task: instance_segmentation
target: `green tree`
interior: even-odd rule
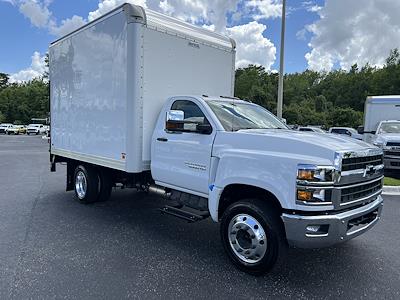
[[[9,78],[9,75],[4,73],[0,73],[0,90],[4,89],[7,86]]]

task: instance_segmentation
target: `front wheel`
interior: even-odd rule
[[[253,275],[261,275],[273,268],[276,263],[282,261],[287,249],[287,245],[282,222],[279,216],[278,212],[266,205],[265,200],[253,199],[248,199],[234,203],[227,208],[222,217],[220,232],[224,248],[229,257],[235,265],[241,270]]]

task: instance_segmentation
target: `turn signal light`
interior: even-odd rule
[[[297,192],[297,199],[303,201],[308,201],[312,200],[313,196],[313,193],[309,191],[305,191],[299,190]]]
[[[313,180],[314,178],[314,174],[315,176],[314,170],[298,170],[298,174],[297,178],[301,180]]]

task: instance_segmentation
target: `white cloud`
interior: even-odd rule
[[[170,15],[172,15],[175,11],[174,7],[168,3],[168,0],[163,0],[165,1],[160,1],[159,6],[159,7],[163,13]]]
[[[367,0],[359,1],[337,0],[326,0],[325,5],[318,13],[321,18],[306,29],[313,35],[309,44],[311,51],[305,55],[310,69],[319,70],[330,70],[337,64],[342,68],[348,70],[353,64],[364,65],[368,62],[374,66],[382,66],[391,49],[399,47],[400,35],[400,20],[399,16],[400,6],[400,1],[396,0]]]
[[[215,31],[215,25],[214,24],[206,25],[208,24],[203,24],[202,27],[206,29],[211,31]]]
[[[322,7],[317,5],[314,5],[307,7],[307,11],[312,12],[318,12],[322,10]]]
[[[75,15],[71,18],[69,18],[61,21],[61,24],[57,26],[56,24],[52,23],[50,23],[49,28],[50,33],[58,37],[64,36],[65,35],[69,33],[86,24],[86,20],[84,20],[81,16],[77,16]]]
[[[276,57],[276,48],[271,41],[263,36],[263,32],[267,29],[266,25],[258,23],[257,21],[253,21],[247,24],[240,25],[226,29],[228,34],[234,39],[236,40],[237,48],[236,67],[244,67],[250,64],[263,65],[267,70],[271,70],[271,67],[275,61]]]
[[[20,12],[26,17],[29,18],[30,22],[35,26],[41,28],[43,28],[47,26],[51,17],[51,13],[48,9],[46,5],[35,0],[24,0],[26,1],[21,1],[19,7]]]
[[[313,1],[303,1],[301,5],[302,8],[309,12],[317,13],[317,12],[321,11],[323,7],[318,5]]]
[[[45,56],[41,56],[39,52],[35,51],[33,55],[32,56],[31,66],[28,68],[20,71],[10,76],[9,81],[11,83],[28,81],[35,78],[40,77],[42,76],[45,71],[47,71],[47,68],[45,62]]]
[[[253,16],[255,20],[274,18],[281,17],[282,13],[282,6],[281,1],[275,0],[251,0],[246,2],[246,7],[255,10],[254,16]]]
[[[67,34],[71,32],[80,27],[86,23],[85,19],[79,16],[74,15],[72,18],[68,18],[62,21],[58,24],[48,7],[51,4],[52,0],[0,0],[6,2],[18,7],[20,12],[27,18],[28,18],[33,26],[40,28],[44,28],[48,30],[53,36],[59,37]]]

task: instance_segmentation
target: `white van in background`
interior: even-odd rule
[[[360,132],[364,133],[364,141],[365,141],[379,147],[384,150],[384,161],[385,169],[400,170],[400,95],[396,96],[376,96],[368,97],[365,104],[364,124],[364,128],[361,128]]]

